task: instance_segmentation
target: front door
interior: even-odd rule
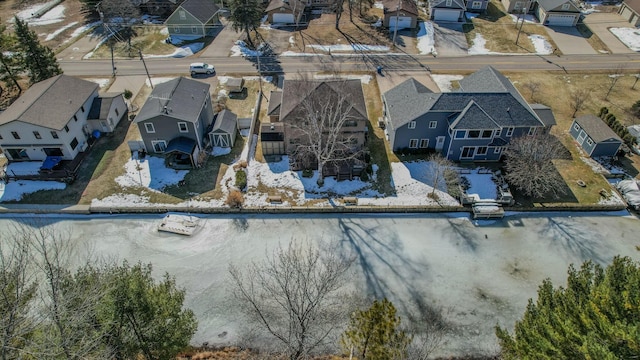
[[[439,136],[436,138],[436,142],[435,149],[438,151],[442,150],[444,145],[445,140],[445,136]]]
[[[581,145],[582,145],[584,141],[587,136],[586,132],[583,130],[581,130],[577,139],[577,142]]]

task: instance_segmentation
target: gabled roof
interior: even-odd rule
[[[214,1],[210,0],[186,0],[178,7],[183,9],[191,14],[203,24],[207,23],[220,9],[218,5],[216,5]]]
[[[210,85],[205,83],[183,77],[179,77],[170,81],[156,85],[141,109],[135,119],[136,123],[161,115],[166,116],[185,121],[196,122],[204,106],[205,100],[210,101],[209,89]]]
[[[393,88],[383,94],[388,112],[388,118],[392,123],[393,127],[397,128],[413,120],[429,111],[440,95],[434,93],[425,86],[412,77]]]
[[[574,121],[580,125],[580,126],[588,135],[594,142],[599,143],[603,141],[611,139],[616,140],[622,142],[622,140],[603,120],[596,116],[591,114],[586,114],[588,115],[583,115],[574,119]]]
[[[225,109],[217,114],[216,119],[211,132],[223,132],[229,134],[235,134],[235,130],[237,126],[237,115],[230,111]]]
[[[542,8],[546,11],[551,11],[572,12],[580,12],[579,8],[570,0],[537,0],[538,4]],[[562,10],[561,6],[566,3],[570,3],[570,6],[568,10]]]
[[[57,130],[63,129],[73,116],[98,88],[98,84],[66,75],[59,75],[33,85],[0,115],[0,126],[16,120]]]
[[[452,122],[450,127],[453,129],[477,129],[496,130],[501,128],[475,101],[471,100],[456,119]]]
[[[639,13],[640,15],[640,0],[624,0],[623,3],[637,13]]]
[[[382,0],[383,8],[385,13],[390,12],[395,12],[399,5],[399,10],[410,13],[415,15],[419,15],[418,8],[414,0]]]
[[[270,116],[279,115],[280,113],[280,109],[282,101],[282,91],[271,91],[269,99],[269,104],[267,112],[267,115]]]
[[[451,6],[447,6],[446,3],[447,0],[430,0],[430,6],[433,8],[444,8],[463,9],[467,9],[463,0],[453,0]]]
[[[93,100],[88,116],[88,120],[106,119],[108,115],[111,105],[113,98],[107,98],[97,97]]]
[[[271,0],[264,12],[268,12],[282,8],[288,9],[297,16],[304,11],[305,7],[305,3],[299,0]]]
[[[545,127],[549,127],[557,124],[556,123],[555,117],[552,111],[548,106],[541,104],[531,104],[530,106],[533,110],[538,116],[545,126]]]
[[[283,86],[282,103],[280,107],[280,121],[282,121],[307,98],[316,99],[325,99],[331,97],[331,95],[345,95],[355,111],[362,117],[366,119],[367,115],[366,106],[362,89],[361,81],[357,79],[349,79],[347,80],[339,79],[337,80],[285,80]]]

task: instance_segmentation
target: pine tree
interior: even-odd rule
[[[263,11],[261,1],[257,0],[230,0],[228,4],[231,13],[230,18],[233,28],[236,32],[241,31],[245,31],[248,43],[251,48],[256,48],[251,39],[250,32],[255,30],[260,25],[261,19],[263,16]]]
[[[341,339],[342,345],[347,352],[355,352],[360,360],[366,360],[370,359],[381,360],[391,360],[405,358],[408,346],[413,339],[401,329],[401,318],[396,316],[396,310],[393,304],[385,298],[381,301],[375,300],[369,309],[357,311],[351,315],[349,326],[343,334]]]
[[[22,89],[18,82],[18,74],[20,70],[16,60],[18,56],[14,56],[16,45],[16,38],[11,34],[6,32],[6,26],[0,22],[0,80],[4,82],[8,86],[16,86],[20,94]]]
[[[30,78],[30,83],[36,83],[47,79],[62,73],[52,50],[46,46],[40,44],[37,35],[33,30],[29,29],[27,23],[21,20],[16,15],[15,19],[15,33],[19,41],[19,46],[22,56],[21,60],[24,65],[24,69]]]
[[[550,280],[545,280],[539,288],[537,302],[530,299],[523,318],[516,322],[513,336],[501,327],[496,327],[496,335],[501,343],[503,359],[604,359],[631,359],[637,357],[640,345],[640,264],[627,257],[615,257],[612,264],[605,269],[588,261],[577,271],[572,265],[568,272],[567,287],[554,288]]]

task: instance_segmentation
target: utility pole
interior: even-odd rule
[[[395,25],[393,39],[393,44],[394,50],[396,47],[396,39],[398,27],[399,13],[401,2],[403,0],[398,0],[398,3],[396,7]]]
[[[116,69],[114,59],[114,45],[112,39],[109,39],[111,56],[112,72],[112,77],[115,77],[116,75]]]
[[[526,3],[524,8],[522,10],[522,21],[519,28],[515,44],[517,45],[522,29],[525,19],[525,15],[528,9],[529,5],[529,3]],[[516,25],[517,27],[517,23],[516,21]]]
[[[140,58],[140,59],[143,63],[145,70],[146,74],[147,74],[150,86],[152,89],[154,88],[152,82],[147,66],[141,51],[139,48],[138,50]]]
[[[259,49],[257,52],[257,62],[258,68],[259,82],[260,92],[265,99],[268,100],[266,96],[263,91],[262,83],[261,68],[260,56],[261,52]]]

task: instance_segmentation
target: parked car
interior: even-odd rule
[[[215,73],[215,69],[212,65],[204,63],[192,63],[190,66],[190,70],[191,76],[195,76],[197,74],[205,74],[210,75]]]

